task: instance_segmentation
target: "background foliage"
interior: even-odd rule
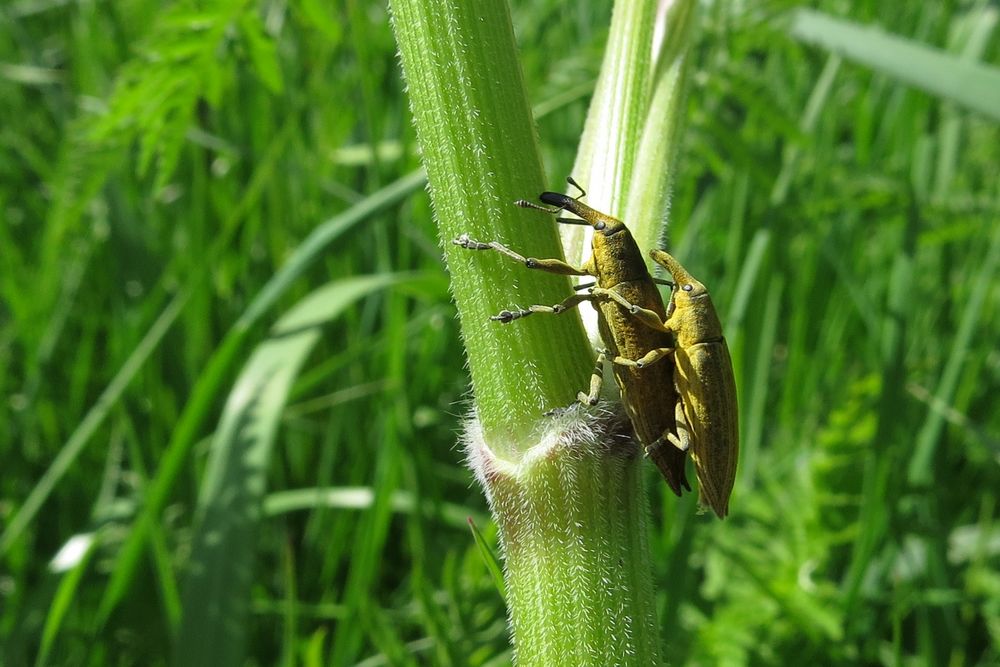
[[[492,540],[484,503],[455,447],[457,425],[468,404],[466,374],[428,202],[413,171],[419,164],[384,6],[360,1],[59,2],[15,0],[0,7],[0,223],[0,410],[0,664],[163,664],[170,653],[204,658],[218,637],[198,638],[192,620],[251,602],[245,633],[250,664],[504,664],[509,658],[503,602],[466,526],[470,515]],[[792,38],[783,3],[716,3],[703,13],[686,139],[671,212],[670,246],[713,290],[734,354],[742,405],[744,454],[728,521],[698,517],[690,497],[677,502],[649,469],[661,619],[673,664],[997,664],[1000,660],[1000,409],[1000,291],[996,275],[1000,252],[1000,133],[997,122]],[[570,166],[606,34],[609,6],[539,0],[514,7],[526,77],[536,104],[561,106],[538,123],[551,184],[560,183]],[[1000,64],[996,5],[976,2],[916,3],[827,0],[822,10],[975,60]],[[248,467],[235,486],[248,500],[234,515],[206,516],[205,500],[228,488],[220,451]],[[90,537],[81,554],[54,568],[52,558],[74,535]],[[237,573],[223,585],[198,579],[213,558]],[[207,525],[232,538],[220,554],[196,527]]]

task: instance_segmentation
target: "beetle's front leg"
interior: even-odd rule
[[[642,369],[660,360],[673,354],[675,348],[671,347],[657,348],[652,350],[639,359],[633,360],[618,356],[613,359],[614,364],[631,368]]]
[[[532,305],[525,309],[515,311],[504,310],[489,319],[506,324],[518,319],[537,313],[560,314],[579,305],[581,303],[587,301],[593,301],[597,298],[590,294],[577,294],[569,297],[559,303],[550,306],[542,305]]]
[[[500,253],[524,265],[530,269],[536,269],[555,274],[576,276],[591,275],[587,270],[573,266],[559,259],[538,259],[524,256],[496,241],[484,243],[470,238],[467,234],[463,234],[452,241],[453,244],[469,250],[492,250]]]
[[[666,327],[664,322],[656,312],[631,303],[615,290],[596,287],[590,291],[594,295],[613,300],[646,325],[656,330],[669,333],[672,331]]]

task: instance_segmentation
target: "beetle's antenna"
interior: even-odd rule
[[[562,209],[558,207],[545,207],[523,199],[518,199],[513,203],[517,206],[523,208],[527,208],[542,211],[551,214],[558,214]]]
[[[580,194],[574,199],[579,200],[586,196],[586,192],[584,190],[575,180],[572,176],[567,176],[567,182],[578,190],[579,190]]]

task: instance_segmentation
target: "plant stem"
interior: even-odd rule
[[[501,0],[392,0],[391,9],[412,108],[465,341],[477,409],[487,440],[498,455],[510,458],[532,446],[542,413],[571,403],[586,382],[593,358],[575,311],[558,317],[534,316],[504,327],[488,317],[516,305],[555,304],[571,293],[568,279],[529,271],[525,266],[491,251],[472,252],[451,244],[462,233],[482,242],[499,241],[527,257],[561,257],[556,228],[540,213],[514,207],[515,198],[533,198],[545,188],[532,120],[516,52],[508,6]]]
[[[652,75],[652,91],[636,157],[636,164],[641,166],[632,171],[630,187],[624,213],[634,236],[642,249],[660,247],[668,218],[670,198],[684,118],[684,110],[690,70],[689,47],[693,40],[697,2],[693,0],[673,0],[657,19],[659,43],[654,45],[657,56]],[[651,259],[647,256],[647,266],[654,267]]]
[[[647,501],[641,477],[642,457],[630,434],[629,423],[605,417],[582,419],[572,412],[554,423],[539,445],[516,465],[490,458],[488,450],[476,449],[484,458],[474,462],[487,490],[491,507],[500,527],[506,571],[507,597],[518,665],[573,665],[601,667],[614,664],[645,665],[659,664],[659,639],[648,542]],[[474,444],[478,435],[473,427],[466,436]]]

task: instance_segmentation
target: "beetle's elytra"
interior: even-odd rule
[[[722,519],[728,512],[728,503],[735,479],[739,448],[737,395],[731,358],[719,319],[707,289],[667,252],[653,249],[650,257],[672,275],[674,285],[665,327],[675,335],[675,384],[682,409],[677,415],[677,439],[669,438],[681,450],[690,447],[699,483],[699,503],[709,506]]]
[[[591,258],[580,269],[558,259],[527,258],[497,242],[482,243],[463,235],[453,243],[469,250],[495,250],[531,268],[563,275],[591,275],[597,280],[587,293],[574,294],[557,305],[533,305],[517,311],[503,311],[491,319],[506,323],[537,313],[559,314],[588,300],[596,306],[600,333],[606,349],[600,352],[588,393],[579,392],[578,401],[592,406],[598,402],[603,375],[603,365],[610,354],[621,399],[636,436],[675,494],[690,488],[685,475],[685,453],[690,448],[700,483],[700,499],[723,518],[728,510],[728,499],[733,483],[738,445],[736,438],[736,399],[731,364],[719,322],[704,286],[697,282],[668,254],[654,250],[653,259],[668,269],[676,280],[668,313],[634,239],[623,222],[578,201],[586,193],[571,179],[567,180],[581,191],[578,198],[546,191],[539,196],[551,209],[519,199],[516,205],[555,214],[565,209],[581,218],[556,218],[562,224],[588,224],[594,228]]]

